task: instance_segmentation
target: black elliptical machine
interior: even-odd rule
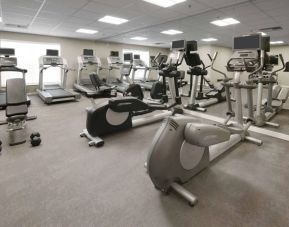
[[[150,92],[150,97],[154,100],[160,100],[160,103],[167,103],[168,101],[167,89],[166,83],[166,78],[164,77],[162,77],[162,81],[159,80],[153,83],[152,88]],[[158,67],[159,75],[160,77],[161,75],[161,73],[166,66],[166,64],[168,57],[169,56],[165,55],[159,53],[153,60],[157,66]]]
[[[205,112],[206,108],[205,107],[218,103],[226,101],[225,89],[224,85],[219,82],[215,85],[209,83],[211,90],[204,94],[203,87],[204,81],[210,81],[205,78],[208,74],[207,68],[211,66],[206,67],[202,60],[197,52],[198,48],[197,47],[197,41],[187,41],[185,59],[186,63],[189,67],[189,70],[187,72],[190,76],[190,88],[189,95],[190,97],[188,105],[185,106],[186,109]],[[201,78],[200,89],[201,90],[197,91],[199,78]],[[197,99],[201,99],[205,101],[196,102]],[[211,60],[213,59],[208,55]]]
[[[153,83],[152,88],[150,92],[150,95],[151,99],[156,100],[161,104],[168,103],[169,99],[167,92],[170,91],[167,81],[166,77],[162,77],[162,79],[157,81]],[[162,69],[166,67],[166,64],[168,56],[159,53],[152,61],[155,62],[156,65],[158,65],[158,68],[159,72],[161,72],[164,70]],[[183,87],[187,85],[187,81],[183,81],[184,77],[185,79],[185,75],[184,71],[178,71],[177,82],[177,87],[179,88]],[[159,76],[162,76],[161,73],[159,73]]]
[[[94,146],[99,147],[104,145],[104,141],[100,137],[117,132],[159,121],[175,113],[182,113],[182,108],[178,108],[178,105],[181,105],[181,98],[178,91],[177,82],[180,72],[176,70],[178,66],[182,64],[184,56],[185,40],[175,41],[172,44],[172,50],[167,62],[169,64],[160,71],[160,75],[168,81],[173,103],[169,104],[148,103],[134,97],[125,97],[113,98],[99,105],[95,105],[87,110],[86,128],[80,135],[81,137],[85,137],[89,139],[89,146]],[[151,116],[147,116],[133,120],[133,117],[149,113],[157,110],[163,110],[162,112]]]
[[[207,72],[205,75],[201,75],[200,85],[196,95],[196,100],[200,100],[213,98],[217,98],[219,102],[221,102],[226,101],[224,91],[225,93],[225,88],[221,81],[223,80],[221,79],[217,81],[218,82],[214,84],[206,77],[208,74]],[[211,65],[205,66],[202,60],[202,63],[203,69],[207,69],[212,66]],[[211,89],[207,92],[204,92],[204,87],[207,86]],[[209,59],[212,61],[212,58],[210,54],[208,54]]]

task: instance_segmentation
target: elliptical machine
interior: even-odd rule
[[[99,147],[104,145],[104,141],[100,137],[102,136],[136,127],[156,122],[161,120],[168,116],[169,116],[178,111],[177,106],[181,104],[181,98],[178,91],[177,80],[179,73],[176,68],[182,64],[184,54],[185,42],[174,41],[172,45],[172,50],[169,56],[166,67],[161,70],[160,75],[168,80],[169,85],[173,102],[169,105],[154,103],[147,103],[134,97],[113,98],[97,106],[87,109],[86,127],[80,135],[81,137],[85,137],[90,140],[89,145]],[[162,113],[133,120],[133,117],[149,113],[156,110],[163,110]]]
[[[168,101],[167,89],[166,82],[166,78],[162,77],[161,79],[160,71],[161,73],[162,69],[166,67],[166,64],[168,57],[167,55],[164,55],[160,53],[158,53],[156,57],[152,60],[158,68],[159,74],[159,78],[158,80],[153,82],[152,85],[150,92],[150,96],[153,100],[157,100],[158,99],[160,103],[167,103]]]
[[[256,37],[252,36],[246,37],[235,37],[234,42],[234,54],[230,61],[230,69],[234,70],[235,74],[232,83],[229,79],[224,79],[224,84],[226,92],[226,98],[228,109],[227,118],[223,124],[215,125],[205,124],[194,118],[185,116],[171,116],[165,121],[157,132],[149,149],[147,161],[147,171],[156,189],[161,191],[167,193],[172,189],[185,199],[193,206],[197,203],[197,197],[192,194],[181,185],[187,182],[194,176],[208,166],[211,161],[238,143],[245,140],[250,141],[258,145],[262,145],[262,141],[248,135],[248,130],[252,122],[248,121],[247,124],[243,125],[242,103],[241,88],[247,88],[246,84],[241,84],[240,79],[240,69],[245,67],[243,62],[246,60],[247,44],[254,45],[254,49],[259,49],[261,44],[261,39],[257,39],[258,43],[253,43]],[[230,86],[235,88],[237,108],[235,113],[232,109],[230,94]],[[237,123],[229,123],[230,119],[236,115],[237,117]],[[214,65],[217,56],[217,52],[213,58],[212,69],[215,70]],[[242,45],[243,51],[240,51],[245,55],[240,55],[239,50]],[[235,59],[236,53],[239,53],[240,58]],[[190,114],[190,111],[184,110],[184,114]],[[227,78],[224,72],[224,78]]]
[[[208,82],[205,77],[208,73],[207,69],[208,67],[205,66],[198,53],[196,53],[197,49],[197,41],[188,41],[187,44],[186,53],[185,57],[186,63],[189,67],[189,70],[186,72],[190,75],[191,87],[189,93],[190,98],[188,103],[185,107],[186,109],[205,112],[206,108],[205,107],[218,103],[226,101],[225,93],[225,89],[223,85],[219,83],[215,86],[209,82],[210,87],[212,90],[208,92],[204,95],[203,90],[203,85],[204,81]],[[198,85],[199,77],[201,77],[200,91],[197,90]],[[196,102],[198,99],[208,99],[205,101]]]
[[[258,88],[257,99],[256,110],[255,114],[249,117],[254,117],[254,121],[255,125],[260,127],[264,126],[279,127],[279,124],[277,123],[270,122],[277,113],[282,110],[283,104],[287,101],[289,94],[289,88],[281,88],[281,86],[277,84],[277,73],[280,71],[285,69],[285,62],[281,53],[279,56],[282,64],[281,68],[272,72],[268,72],[267,68],[272,69],[272,56],[265,55],[262,65],[265,66],[262,68],[267,71],[260,71],[254,75],[255,80],[254,78],[253,82],[257,83]],[[266,99],[263,99],[263,86],[268,84],[268,94]],[[271,50],[268,46],[267,51]]]
[[[133,58],[133,54],[131,53],[125,53],[124,56],[124,62],[122,62],[117,51],[112,51],[110,56],[107,59],[109,68],[109,76],[107,80],[107,85],[114,87],[117,91],[121,93],[125,96],[131,96],[136,97],[141,100],[144,98],[144,95],[140,85],[138,84],[134,84],[130,77],[129,77],[131,73],[133,65],[132,66]],[[121,75],[120,79],[116,79],[115,81],[112,80],[111,71],[115,69],[121,70],[120,71],[120,75]],[[126,83],[124,80],[125,77]]]

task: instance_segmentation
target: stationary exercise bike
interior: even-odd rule
[[[235,37],[234,42],[234,55],[230,61],[231,69],[234,69],[235,74],[232,82],[228,79],[224,79],[224,84],[226,92],[226,99],[228,107],[227,118],[223,124],[215,125],[205,124],[194,118],[185,116],[169,116],[157,132],[149,149],[147,161],[147,171],[156,189],[157,189],[167,194],[172,189],[189,202],[193,207],[197,202],[197,197],[192,194],[181,185],[185,183],[202,170],[208,166],[211,161],[238,143],[245,140],[250,141],[258,145],[262,145],[262,141],[249,136],[248,130],[252,123],[249,121],[243,126],[242,100],[241,88],[247,88],[247,85],[240,82],[240,70],[245,67],[243,62],[246,60],[248,49],[252,48],[259,49],[261,46],[261,38],[257,36],[258,44],[254,43],[257,37],[253,36]],[[236,104],[237,108],[235,113],[232,109],[230,94],[230,87],[235,87]],[[233,116],[237,116],[237,123],[228,123]],[[214,65],[217,55],[216,53],[213,58],[212,69],[215,70]],[[256,65],[249,70],[257,70]],[[190,114],[188,110],[184,110],[184,114]],[[234,59],[237,54],[239,59]]]
[[[89,145],[99,147],[104,145],[104,141],[99,137],[109,134],[129,129],[135,127],[156,122],[161,120],[170,115],[178,111],[177,106],[181,104],[181,98],[178,91],[177,84],[177,78],[179,74],[177,67],[182,64],[184,53],[184,42],[180,43],[173,43],[172,47],[173,47],[167,62],[167,66],[161,70],[160,75],[168,80],[169,85],[173,102],[169,105],[154,103],[147,103],[134,97],[129,97],[113,98],[99,105],[95,105],[87,111],[86,127],[80,135],[82,137],[86,137],[90,140]],[[152,116],[147,116],[134,120],[133,117],[153,112],[156,110],[163,110],[163,112]]]

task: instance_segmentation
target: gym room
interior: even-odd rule
[[[7,0],[0,0],[0,227],[93,227],[214,227],[233,226],[256,227],[289,226],[289,24],[289,0]]]

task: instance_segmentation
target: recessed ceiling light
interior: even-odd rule
[[[163,34],[172,35],[181,34],[184,32],[172,29],[164,31],[160,32]]]
[[[280,44],[284,44],[284,41],[271,41],[270,44],[275,45]]]
[[[102,22],[107,23],[118,25],[128,22],[128,20],[126,19],[116,17],[110,16],[104,16],[104,17],[99,19],[98,21]]]
[[[257,32],[263,36],[267,36],[267,33],[261,32]]]
[[[158,6],[166,8],[186,1],[187,0],[142,0],[149,3],[154,4]]]
[[[138,37],[133,37],[129,39],[140,41],[147,40],[147,38],[146,37],[142,37],[136,36]]]
[[[217,39],[215,38],[205,38],[200,40],[202,40],[202,41],[206,42],[210,42],[217,41]]]
[[[220,20],[216,20],[209,23],[216,25],[217,26],[222,26],[220,27],[225,26],[226,26],[240,23],[241,22],[233,18],[227,18]]]
[[[81,29],[77,29],[76,32],[81,33],[90,34],[94,34],[98,32],[99,31],[94,30],[79,28]]]

